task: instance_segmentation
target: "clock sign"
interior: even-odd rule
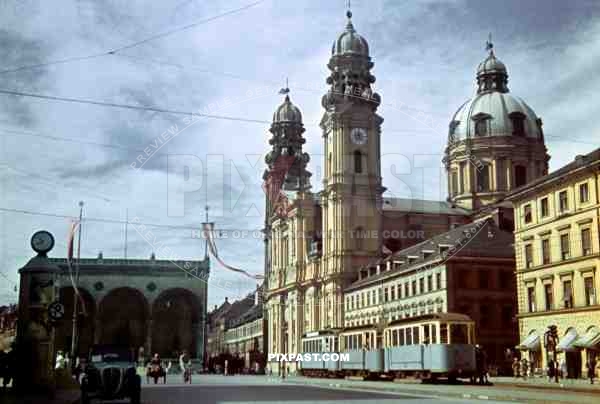
[[[350,136],[353,143],[359,145],[363,145],[367,143],[368,137],[367,130],[363,128],[353,128],[350,133]]]
[[[55,241],[53,235],[47,231],[43,230],[37,232],[32,236],[31,241],[31,245],[34,251],[40,254],[45,254],[53,248]]]

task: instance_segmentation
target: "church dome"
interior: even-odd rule
[[[480,63],[477,69],[477,75],[487,74],[492,73],[502,73],[507,74],[507,70],[505,65],[500,60],[496,58],[494,53],[490,51],[490,53],[486,59]]]
[[[488,42],[489,55],[477,67],[477,93],[474,97],[463,104],[454,115],[450,123],[449,136],[449,143],[470,138],[493,136],[517,136],[525,138],[543,139],[541,121],[529,105],[520,98],[509,93],[507,68],[494,54],[492,44]]]
[[[458,141],[470,138],[489,136],[519,136],[529,138],[542,139],[541,121],[529,105],[520,98],[507,93],[496,91],[481,92],[462,105],[454,115],[450,125],[450,141]]]
[[[273,116],[273,123],[302,123],[302,115],[298,107],[292,104],[288,95],[286,95],[284,102],[278,107]]]
[[[340,34],[333,44],[332,49],[332,56],[349,55],[357,55],[369,57],[369,49],[367,41],[355,31],[351,20],[352,14],[349,10],[347,14],[348,18],[348,21],[344,32]]]

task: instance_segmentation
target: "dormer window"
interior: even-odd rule
[[[511,119],[513,130],[512,134],[515,136],[523,137],[527,134],[525,132],[525,128],[524,124],[526,116],[522,113],[517,111],[518,112],[513,112],[509,114],[510,119]]]
[[[488,122],[491,117],[487,114],[483,113],[479,113],[472,117],[472,119],[474,122],[474,137],[481,137],[488,136]]]

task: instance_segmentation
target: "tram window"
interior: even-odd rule
[[[413,327],[413,344],[418,344],[420,343],[420,339],[419,328],[417,325],[417,327]]]
[[[466,324],[451,324],[450,328],[451,332],[450,343],[455,344],[468,344],[468,332]]]
[[[436,344],[438,343],[437,338],[437,328],[436,324],[432,324],[431,327],[431,342],[432,344]]]
[[[393,339],[392,344],[393,346],[397,346],[398,344],[398,330],[393,330],[392,335],[393,333]]]
[[[399,330],[398,331],[399,335],[399,339],[398,341],[400,346],[404,345],[405,343],[405,336],[404,331],[405,330],[401,329]]]
[[[406,331],[406,344],[408,345],[412,345],[412,329],[410,328],[408,328],[404,331]]]
[[[357,349],[361,349],[362,347],[362,335],[358,335]]]
[[[427,324],[423,326],[424,336],[423,344],[427,344],[431,343],[430,338],[430,326],[431,325]]]
[[[445,344],[449,343],[448,342],[448,338],[447,329],[448,325],[445,323],[441,323],[440,326],[440,343]]]

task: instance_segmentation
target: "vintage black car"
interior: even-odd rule
[[[90,404],[92,399],[108,400],[129,398],[132,404],[139,404],[141,392],[141,379],[136,370],[136,366],[133,354],[129,349],[123,347],[108,345],[95,345],[91,350],[85,370],[81,380],[81,404]]]

